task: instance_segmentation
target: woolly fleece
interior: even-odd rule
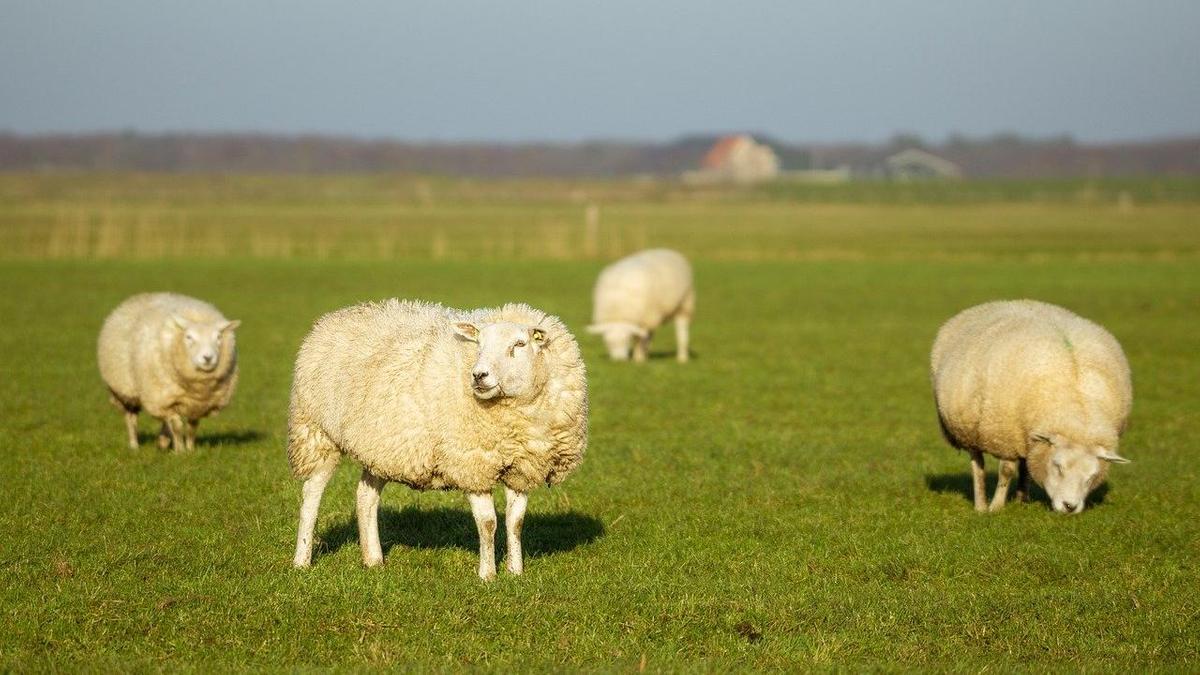
[[[1129,365],[1117,340],[1102,327],[1063,308],[1034,300],[995,301],[968,308],[945,323],[937,334],[931,354],[931,378],[939,417],[946,438],[956,448],[978,450],[1004,460],[1027,459],[1030,474],[1040,485],[1045,483],[1049,445],[1032,440],[1034,435],[1060,435],[1082,446],[1102,446],[1115,453],[1132,407],[1132,389]],[[1103,463],[1096,484],[1104,479],[1108,464]]]
[[[581,461],[586,447],[588,406],[585,369],[577,343],[561,320],[521,303],[496,308],[461,311],[434,304],[392,299],[353,306],[322,316],[304,340],[297,357],[289,414],[288,458],[294,475],[303,479],[347,453],[374,475],[418,489],[458,489],[472,493],[488,492],[497,482],[522,493],[542,484],[559,484]],[[471,394],[471,372],[479,346],[456,335],[451,325],[460,321],[484,324],[505,321],[540,327],[548,336],[536,366],[544,370],[542,391],[527,400],[504,398],[482,401]]]
[[[98,362],[100,373],[116,404],[130,412],[142,410],[165,422],[174,416],[192,422],[223,409],[231,400],[238,378],[236,342],[233,330],[225,331],[221,336],[218,365],[210,372],[200,371],[189,361],[183,341],[183,330],[172,320],[176,314],[194,323],[212,325],[226,322],[224,315],[211,304],[191,297],[172,293],[146,293],[132,296],[119,305],[105,320],[98,339]]]

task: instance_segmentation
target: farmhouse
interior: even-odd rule
[[[768,146],[757,142],[749,136],[744,134],[723,137],[715,143],[702,160],[700,170],[686,172],[683,178],[689,182],[725,182],[748,183],[774,179],[779,175],[780,162],[774,151]]]
[[[962,171],[955,163],[920,149],[911,148],[896,153],[886,158],[883,165],[884,173],[888,176],[901,180],[938,178],[945,179],[956,179],[962,177]]]

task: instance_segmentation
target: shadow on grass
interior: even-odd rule
[[[925,474],[925,483],[928,490],[939,493],[958,493],[969,503],[974,504],[972,476],[969,472],[956,473]],[[1109,489],[1108,484],[1104,483],[1090,493],[1087,498],[1085,508],[1091,508],[1103,504]],[[1051,509],[1050,499],[1043,489],[1031,479],[1029,483],[1030,491],[1030,501],[1040,503]],[[996,480],[994,474],[988,473],[986,498],[990,501],[994,493]],[[1009,504],[1013,503],[1016,488],[1014,479],[1009,492]]]
[[[394,545],[411,548],[458,548],[474,552],[478,550],[478,535],[473,517],[467,510],[441,507],[426,510],[411,506],[398,510],[382,507],[379,512],[380,538],[385,557]],[[573,512],[544,514],[527,513],[522,529],[523,552],[527,558],[568,551],[597,539],[604,535],[604,527],[597,518]],[[329,528],[320,535],[320,545],[314,553],[314,559],[331,554],[348,545],[358,546],[357,521],[352,517],[346,522]],[[499,526],[496,535],[498,553],[503,550],[505,538],[503,513],[498,513]]]
[[[239,445],[253,443],[261,440],[266,437],[261,431],[253,430],[225,431],[207,434],[201,428],[196,437],[196,443],[197,447],[224,445],[222,444]],[[139,446],[148,446],[154,447],[158,437],[158,433],[148,433],[138,432]]]
[[[196,443],[199,446],[208,446],[226,444],[235,445],[239,445],[257,442],[267,437],[262,432],[255,430],[225,431],[209,434],[205,434],[202,430],[197,434]]]
[[[676,352],[673,348],[669,350],[651,351],[647,353],[647,361],[671,360],[672,361],[676,360]],[[700,360],[699,354],[693,350],[689,350],[688,354],[690,362]],[[605,361],[613,363],[623,363],[612,360],[606,353],[599,357]],[[636,365],[631,356],[625,363]]]
[[[655,351],[648,352],[647,356],[648,360],[658,360],[662,359],[671,360],[676,360],[677,351],[673,348],[669,350]],[[690,361],[696,361],[700,358],[697,352],[693,350],[689,350],[688,355]]]

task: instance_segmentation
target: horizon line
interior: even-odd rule
[[[580,146],[603,144],[616,145],[668,145],[691,139],[707,139],[743,134],[788,146],[822,147],[856,145],[889,145],[906,139],[934,145],[946,145],[959,139],[969,142],[986,142],[1007,138],[1036,143],[1067,142],[1081,146],[1112,146],[1200,141],[1200,131],[1118,138],[1106,140],[1079,138],[1068,132],[1041,135],[1004,130],[977,134],[950,132],[937,137],[926,136],[915,132],[900,130],[883,139],[858,139],[819,141],[790,140],[767,132],[747,130],[724,130],[684,132],[665,138],[599,136],[574,139],[504,139],[470,138],[454,139],[405,137],[396,135],[376,135],[329,131],[292,131],[192,129],[156,130],[98,128],[89,130],[24,132],[0,127],[0,136],[28,140],[59,138],[81,138],[103,136],[127,136],[157,138],[178,137],[209,138],[232,137],[263,137],[284,140],[320,139],[364,144],[381,143],[424,146]]]

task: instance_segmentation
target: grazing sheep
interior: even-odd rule
[[[689,357],[689,326],[694,311],[695,297],[691,267],[681,253],[666,249],[650,249],[630,255],[611,264],[600,273],[594,289],[593,323],[587,328],[589,333],[602,335],[610,357],[615,360],[624,361],[630,358],[631,346],[633,360],[639,362],[646,360],[653,331],[670,319],[675,319],[677,358],[678,362],[687,362]]]
[[[377,516],[380,493],[389,480],[416,489],[458,489],[467,493],[480,538],[479,576],[487,581],[495,577],[494,538],[497,523],[491,489],[498,483],[506,487],[507,569],[515,575],[524,571],[520,537],[528,491],[543,483],[559,484],[581,462],[587,443],[587,397],[585,369],[577,343],[559,319],[523,304],[461,312],[438,305],[392,299],[345,308],[320,317],[302,344],[296,362],[289,414],[288,458],[294,476],[305,479],[294,565],[303,568],[311,563],[314,528],[322,493],[343,453],[364,466],[357,493],[357,519],[364,564],[371,567],[383,562]]]
[[[989,510],[996,511],[1004,506],[1010,480],[1019,473],[1017,494],[1022,501],[1028,498],[1028,476],[1044,487],[1056,512],[1077,513],[1083,510],[1088,493],[1104,481],[1109,464],[1129,461],[1118,454],[1119,437],[1124,431],[1133,401],[1129,366],[1117,340],[1102,327],[1060,307],[1031,300],[991,302],[969,308],[946,322],[938,332],[931,354],[931,377],[941,428],[950,444],[971,454],[976,511],[987,511],[984,477],[984,452],[1000,459],[999,479]]]
[[[121,303],[105,320],[98,339],[98,360],[100,373],[110,392],[112,402],[124,412],[130,449],[138,449],[137,416],[141,409],[163,422],[157,443],[162,450],[170,446],[176,451],[193,449],[199,419],[223,409],[230,402],[238,377],[235,338],[234,332],[241,322],[227,320],[215,307],[198,299],[171,293],[148,293],[133,296]]]

